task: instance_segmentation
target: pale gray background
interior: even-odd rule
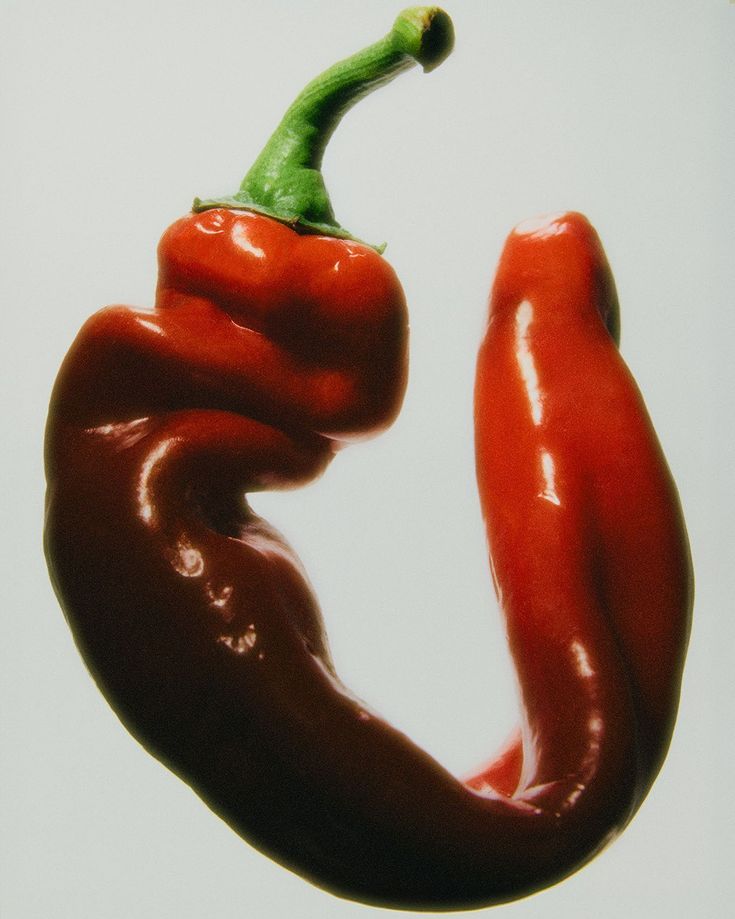
[[[499,909],[510,917],[724,917],[733,897],[732,706],[733,595],[731,358],[733,323],[733,66],[735,7],[724,0],[494,0],[446,0],[459,36],[454,57],[429,77],[413,71],[351,112],[328,151],[325,170],[339,220],[366,239],[390,241],[386,255],[404,282],[412,317],[412,375],[403,414],[389,434],[343,453],[320,483],[302,492],[257,499],[256,507],[283,529],[301,553],[324,608],[338,666],[356,691],[455,771],[465,771],[490,754],[514,722],[515,690],[487,574],[473,471],[470,389],[487,292],[503,240],[515,222],[557,209],[581,209],[598,228],[617,278],[623,313],[623,352],[640,383],[682,494],[699,582],[696,618],[678,725],[667,766],[632,826],[614,846],[574,878],[530,900]],[[376,910],[332,898],[251,850],[127,735],[94,687],[77,654],[48,582],[40,547],[43,486],[40,444],[48,395],[60,361],[85,317],[107,303],[151,304],[156,275],[155,249],[159,234],[199,196],[231,192],[295,93],[314,73],[386,32],[401,2],[146,2],[2,0],[2,214],[4,513],[3,583],[0,915],[5,919],[197,919],[201,917],[359,917]]]

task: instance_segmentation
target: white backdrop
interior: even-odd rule
[[[351,688],[453,770],[463,772],[489,755],[515,721],[515,688],[490,587],[474,481],[470,395],[489,282],[504,239],[514,223],[540,213],[572,208],[586,213],[600,233],[617,279],[622,311],[622,352],[639,381],[681,492],[693,547],[698,595],[680,716],[669,759],[641,812],[619,841],[583,871],[554,889],[498,910],[517,919],[724,916],[733,896],[732,709],[733,689],[731,423],[735,126],[732,112],[735,7],[724,0],[494,0],[446,0],[458,33],[455,54],[433,75],[413,71],[350,112],[329,148],[324,169],[338,219],[364,239],[389,242],[386,254],[404,283],[412,318],[412,374],[403,413],[388,434],[341,454],[322,481],[302,492],[258,497],[254,506],[283,530],[301,554],[323,606],[338,667]],[[2,239],[5,546],[3,583],[0,914],[6,919],[166,919],[366,916],[376,909],[335,899],[255,853],[125,733],[84,670],[47,579],[41,548],[43,487],[42,436],[48,395],[60,361],[84,319],[105,303],[151,304],[156,276],[155,247],[162,230],[189,207],[192,197],[232,192],[293,96],[316,72],[386,33],[401,4],[392,2],[128,1],[2,0]]]

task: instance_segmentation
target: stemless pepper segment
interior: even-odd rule
[[[131,733],[249,842],[315,883],[363,902],[430,910],[469,908],[513,900],[561,880],[596,854],[629,820],[656,774],[671,735],[689,623],[691,574],[686,537],[674,488],[639,394],[614,345],[617,308],[611,276],[595,233],[580,215],[567,214],[512,233],[500,264],[476,385],[477,476],[494,572],[522,691],[522,733],[487,766],[463,783],[357,699],[340,682],[326,642],[319,607],[299,560],[283,538],[251,510],[244,493],[299,486],[320,475],[341,447],[382,430],[397,415],[405,387],[407,323],[404,296],[393,270],[372,248],[331,235],[304,234],[253,209],[216,206],[184,217],[166,230],[159,248],[159,282],[153,310],[111,306],[88,320],[65,360],[53,393],[46,440],[48,490],[45,539],[51,577],[82,654],[104,694]]]
[[[639,392],[616,347],[619,333],[618,304],[613,279],[596,233],[581,214],[567,213],[520,225],[509,237],[495,280],[487,331],[479,354],[476,389],[476,443],[478,484],[488,531],[493,568],[507,617],[509,641],[518,668],[526,712],[525,751],[536,771],[534,782],[544,783],[560,771],[560,750],[574,759],[576,747],[596,756],[600,730],[607,731],[607,717],[599,717],[600,695],[612,677],[604,677],[588,642],[595,629],[602,628],[611,647],[605,659],[619,659],[632,709],[640,794],[648,789],[665,755],[671,735],[689,631],[692,597],[692,577],[688,545],[677,494]],[[556,718],[548,684],[570,679],[579,687],[569,696],[588,699],[581,730],[574,738],[566,735],[571,720]],[[539,641],[559,647],[556,657],[531,652]],[[560,658],[572,666],[568,675],[559,666]]]

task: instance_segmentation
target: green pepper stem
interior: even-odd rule
[[[451,18],[438,7],[418,7],[405,10],[398,16],[390,33],[378,42],[334,65],[308,84],[289,108],[234,196],[208,200],[194,199],[193,211],[219,207],[253,210],[304,230],[344,238],[355,238],[337,223],[320,169],[326,146],[345,113],[359,100],[417,63],[427,72],[437,67],[451,52],[454,40]]]

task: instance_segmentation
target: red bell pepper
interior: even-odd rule
[[[46,548],[52,579],[85,661],[122,722],[244,838],[294,870],[344,896],[395,906],[444,909],[502,903],[556,882],[592,857],[629,820],[661,763],[672,729],[690,614],[690,564],[677,497],[639,396],[614,346],[617,312],[613,284],[596,235],[580,216],[568,215],[512,234],[498,273],[477,381],[477,471],[495,575],[524,696],[523,738],[464,784],[362,704],[340,683],[328,651],[317,602],[298,560],[280,535],[249,509],[244,492],[303,484],[321,473],[340,447],[385,427],[399,410],[406,379],[406,312],[400,284],[381,255],[337,226],[318,169],[326,141],[348,105],[413,62],[435,67],[452,48],[451,22],[434,8],[406,11],[387,38],[324,74],[300,95],[235,197],[202,202],[165,232],[159,250],[160,275],[154,310],[109,307],[86,322],[56,380],[48,423]]]

